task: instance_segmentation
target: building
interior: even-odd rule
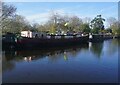
[[[33,36],[32,37],[32,32],[30,31],[21,31],[21,36],[23,37],[27,37],[32,38]]]
[[[42,32],[38,32],[26,31],[21,31],[21,36],[24,37],[35,38],[46,37],[48,35],[46,33]]]

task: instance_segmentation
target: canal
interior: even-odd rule
[[[2,79],[3,83],[117,83],[118,81],[118,47],[120,47],[120,40],[112,39],[114,40],[105,40],[104,42],[96,43],[91,43],[78,46],[56,48],[52,48],[44,50],[23,51],[3,51],[2,54],[2,73],[3,71]]]

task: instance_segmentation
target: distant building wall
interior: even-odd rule
[[[32,38],[32,32],[30,31],[21,31],[21,36],[24,37],[28,37]]]
[[[21,36],[24,37],[36,38],[45,37],[47,36],[47,34],[43,32],[37,32],[25,31],[21,31]]]

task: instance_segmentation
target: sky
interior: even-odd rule
[[[119,2],[119,0],[3,0],[1,1],[10,2]]]
[[[98,15],[99,14],[101,14],[103,18],[107,19],[107,18],[111,17],[115,17],[117,20],[118,16],[118,3],[116,2],[7,2],[5,3],[12,4],[17,8],[17,9],[16,13],[20,15],[25,16],[27,20],[31,23],[35,23],[44,24],[49,18],[52,12],[59,13],[57,14],[64,15],[72,16],[74,15],[79,17],[80,18],[90,17],[92,19]],[[107,22],[105,22],[105,26],[107,27],[108,26]]]

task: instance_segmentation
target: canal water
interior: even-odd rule
[[[97,43],[93,43],[85,44],[78,46],[65,47],[57,48],[52,48],[44,50],[23,51],[3,51],[2,54],[2,67],[3,65],[2,72],[3,72],[2,79],[3,83],[117,83],[118,81],[118,47],[120,47],[120,40],[119,40],[113,39],[115,40],[106,40],[103,42]]]

